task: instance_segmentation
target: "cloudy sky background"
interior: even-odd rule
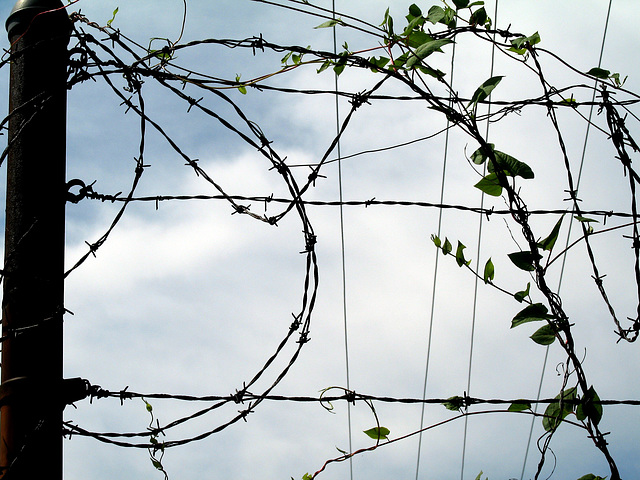
[[[82,377],[109,390],[224,396],[240,388],[272,354],[299,308],[304,278],[304,241],[299,220],[292,213],[274,227],[232,213],[225,201],[193,201],[132,204],[106,244],[67,280],[65,332],[65,377]],[[474,279],[450,258],[439,258],[432,331],[429,336],[436,250],[429,238],[439,228],[436,208],[373,206],[344,208],[346,295],[342,284],[340,213],[337,207],[307,207],[317,237],[320,287],[310,338],[295,366],[273,393],[284,395],[313,395],[330,386],[346,386],[343,300],[346,296],[350,387],[361,394],[421,398],[430,339],[428,398],[459,396],[467,389],[473,313]],[[167,451],[163,463],[171,479],[298,479],[349,447],[347,405],[337,403],[333,415],[317,404],[265,402],[247,419],[201,442]],[[69,93],[68,134],[68,178],[81,178],[102,193],[128,192],[138,152],[139,122],[102,83],[86,82]],[[510,331],[510,320],[523,306],[491,288],[478,286],[470,395],[483,398],[534,398],[537,393],[546,350],[528,338],[538,326],[525,325]],[[230,195],[285,195],[285,186],[263,157],[221,127],[148,81],[144,90],[148,112]],[[638,344],[616,343],[612,323],[596,291],[580,245],[569,253],[560,290],[589,379],[603,399],[637,399]],[[441,135],[409,147],[347,159],[341,164],[344,200],[399,200],[439,202],[445,140]],[[543,45],[584,72],[597,65],[608,6],[606,1],[513,0],[499,3],[497,26],[530,35],[538,30]],[[228,93],[273,142],[272,147],[292,164],[317,163],[335,135],[335,98],[250,91]],[[332,31],[312,28],[323,20],[244,0],[210,2],[190,0],[184,41],[205,38],[243,38],[260,34],[275,43],[332,50]],[[554,134],[542,108],[530,107],[490,128],[490,142],[533,167],[537,179],[519,184],[530,208],[566,208],[566,180]],[[494,414],[469,418],[463,478],[474,478],[481,469],[491,479],[521,478],[531,416]],[[419,103],[380,101],[359,109],[340,144],[343,156],[435,134],[447,121]],[[65,479],[161,479],[144,450],[120,448],[75,436],[65,443]],[[178,37],[183,3],[177,0],[127,2],[83,0],[72,7],[103,26],[120,7],[113,25],[145,46],[151,37]],[[592,129],[579,193],[585,209],[629,211],[628,187],[612,147],[601,134]],[[212,187],[194,174],[157,134],[149,131],[139,195],[216,194]],[[640,41],[640,10],[633,0],[614,0],[602,67],[629,76],[625,88],[640,92],[640,75],[632,53]],[[222,77],[248,79],[277,70],[282,54],[261,54],[215,47],[180,52],[175,63]],[[631,246],[620,231],[592,238],[619,318],[635,315]],[[102,400],[79,402],[65,411],[66,418],[91,431],[144,431],[150,419],[142,401]],[[461,478],[464,419],[428,431],[422,438],[420,479]],[[120,204],[85,201],[67,208],[67,263],[70,267],[105,232]],[[563,425],[551,443],[558,460],[554,478],[577,478],[589,472],[608,476],[607,464],[582,430]],[[353,458],[353,478],[415,478],[419,442],[417,436]],[[640,416],[637,407],[606,407],[602,424],[624,479],[640,470],[637,427]],[[477,176],[464,158],[478,147],[460,132],[450,132],[444,203],[478,206]],[[512,291],[522,290],[531,279],[511,264],[505,254],[518,250],[502,218],[494,216],[482,226],[481,265],[491,256],[496,267],[496,282]],[[461,96],[469,96],[490,74],[490,50],[486,44],[466,40],[456,47],[454,83]],[[496,100],[526,99],[542,94],[534,75],[498,53],[494,73],[506,76],[494,94]],[[478,259],[478,216],[448,209],[443,215],[441,236],[467,244],[467,258]],[[396,0],[335,2],[338,10],[379,25],[387,6],[399,26],[410,3]],[[395,438],[418,430],[421,407],[376,403],[379,419]],[[283,87],[332,89],[334,80],[329,71],[317,76],[314,65],[268,81]],[[558,114],[576,175],[587,124],[572,111]],[[169,434],[168,441],[211,430],[235,416],[236,405],[195,420]],[[339,191],[337,163],[328,164],[307,199],[337,200]],[[376,424],[365,404],[350,408],[354,450],[373,444],[362,432]],[[555,369],[565,359],[556,345],[551,346],[541,396],[555,397],[562,382]],[[203,405],[154,400],[154,412],[162,424],[194,412]],[[557,86],[586,82],[550,57],[542,58],[548,81]],[[369,88],[380,78],[365,72],[346,72],[340,78],[340,88],[354,93]],[[338,28],[338,42],[356,50],[376,46],[375,38]],[[456,415],[437,405],[425,408],[425,427]],[[348,479],[349,463],[331,464],[319,479]],[[558,218],[548,216],[532,218],[537,236],[546,237]],[[268,386],[289,358],[285,354],[254,391]],[[532,478],[539,458],[533,442],[523,478]],[[203,104],[232,119],[232,112],[211,95]],[[448,73],[451,50],[433,62]],[[1,0],[0,11],[5,19],[14,2]],[[591,91],[576,88],[576,99],[591,100]],[[550,274],[551,285],[559,285],[559,262]],[[310,170],[302,166],[294,171],[303,183]],[[404,88],[390,85],[384,93],[407,94]],[[0,76],[4,92],[8,91],[7,69]],[[535,422],[533,440],[543,432],[539,421]],[[488,199],[486,205],[504,206],[502,199]],[[567,218],[558,244],[566,242]],[[253,203],[251,210],[261,214],[265,206]],[[634,134],[639,126],[630,117],[628,125]],[[624,222],[609,218],[607,227]],[[551,458],[543,476],[551,474]],[[280,210],[269,204],[269,215]]]

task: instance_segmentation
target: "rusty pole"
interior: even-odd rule
[[[66,103],[67,49],[70,33],[70,22],[61,0],[18,0],[6,22],[11,47],[9,149],[7,164],[7,189],[4,278],[2,309],[2,353],[0,399],[0,478],[21,480],[62,479],[62,409],[60,393],[62,386],[62,319],[64,311],[64,286]]]

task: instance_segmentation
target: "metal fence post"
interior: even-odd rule
[[[9,148],[7,163],[7,192],[4,277],[2,312],[2,356],[0,398],[0,465],[3,479],[33,480],[62,478],[62,408],[59,392],[62,387],[62,319],[64,311],[64,287],[66,104],[67,50],[70,32],[70,22],[61,0],[18,0],[6,23],[11,48]]]

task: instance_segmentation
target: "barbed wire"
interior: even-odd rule
[[[354,391],[348,391],[341,395],[301,396],[269,395],[261,397],[248,391],[227,395],[206,395],[202,396],[162,393],[143,393],[130,391],[128,387],[117,391],[106,390],[99,386],[91,385],[89,389],[89,400],[108,398],[119,399],[122,405],[127,400],[140,398],[166,400],[176,400],[192,402],[209,402],[220,401],[238,403],[255,400],[259,398],[270,401],[286,401],[304,403],[330,403],[336,401],[342,401],[353,402],[369,400],[385,403],[428,404],[443,404],[451,401],[452,397],[442,398],[432,398],[392,397],[358,393]],[[485,399],[463,395],[455,398],[464,406],[491,404],[546,404],[557,402],[558,398],[534,399],[521,398],[507,399]],[[603,405],[640,405],[640,400],[611,400],[601,399],[594,402]],[[581,399],[567,399],[568,404],[580,404]]]
[[[484,405],[520,405],[516,410],[505,410],[504,413],[520,413],[536,404],[547,405],[558,403],[558,398],[529,399],[523,398],[506,399],[492,398],[488,399],[472,397],[465,394],[446,398],[405,398],[364,394],[338,387],[326,388],[325,392],[335,388],[346,392],[341,395],[297,396],[273,395],[257,395],[243,389],[234,394],[197,396],[189,395],[161,393],[142,393],[129,391],[128,386],[119,391],[108,391],[96,385],[89,385],[90,401],[108,398],[117,399],[122,406],[126,400],[141,399],[170,400],[197,402],[216,403],[189,416],[139,432],[100,432],[90,431],[68,422],[64,422],[64,435],[78,435],[92,437],[102,442],[130,448],[155,448],[153,443],[134,443],[130,441],[116,440],[120,438],[144,438],[152,436],[166,435],[169,430],[186,422],[229,404],[244,405],[246,401],[249,405],[230,421],[195,437],[177,440],[166,440],[162,443],[164,449],[180,446],[202,439],[219,432],[240,420],[245,420],[257,403],[265,401],[304,403],[317,403],[332,412],[334,402],[347,402],[354,405],[358,402],[364,402],[370,405],[373,402],[388,403],[445,405],[447,409],[468,414],[469,407]],[[599,399],[592,402],[598,405],[640,406],[640,400],[625,399],[621,400]],[[565,399],[564,404],[577,406],[585,403],[583,399]]]
[[[324,201],[320,200],[298,200],[270,195],[255,196],[235,195],[207,195],[203,194],[187,195],[160,195],[126,198],[120,197],[121,193],[113,194],[105,194],[94,191],[91,185],[82,188],[79,197],[104,202],[147,202],[156,203],[156,209],[161,202],[199,200],[224,200],[231,199],[244,202],[255,202],[264,205],[265,209],[271,203],[277,203],[290,204],[296,202],[309,206],[362,206],[366,207],[375,206],[399,206],[457,210],[475,213],[487,216],[496,215],[512,215],[513,211],[509,209],[484,208],[462,205],[421,201],[397,200],[379,200],[374,198],[363,200]],[[531,215],[550,215],[579,214],[602,217],[605,224],[607,218],[615,217],[624,218],[633,218],[633,213],[610,210],[582,210],[578,211],[569,209],[534,209],[527,212]]]
[[[551,53],[528,45],[533,66],[504,51],[511,45],[508,41],[521,35],[509,31],[464,26],[433,33],[433,39],[449,39],[469,33],[485,41],[494,42],[490,35],[497,35],[504,40],[496,42],[502,51],[539,75],[544,94],[534,98],[509,101],[478,100],[476,104],[500,107],[490,114],[468,117],[467,107],[474,99],[461,97],[442,79],[437,80],[447,95],[435,94],[419,75],[413,73],[404,75],[395,69],[377,69],[364,52],[347,52],[340,54],[296,46],[270,43],[261,36],[242,39],[205,39],[180,44],[178,39],[155,51],[138,44],[118,30],[96,24],[79,13],[73,13],[73,37],[75,44],[70,50],[68,88],[72,88],[86,81],[104,81],[121,103],[123,110],[135,113],[140,119],[140,142],[131,186],[126,196],[96,192],[92,184],[76,178],[67,187],[81,187],[78,195],[69,192],[69,201],[76,203],[84,199],[122,204],[106,231],[97,241],[87,243],[88,249],[66,273],[65,278],[85,263],[107,241],[132,202],[154,202],[157,209],[161,202],[174,201],[214,200],[228,202],[233,214],[243,215],[272,226],[294,211],[301,224],[306,262],[300,307],[274,351],[236,394],[200,396],[130,392],[126,389],[113,392],[94,386],[90,392],[91,399],[117,398],[121,401],[134,398],[210,402],[214,404],[162,426],[141,432],[92,432],[69,422],[64,423],[63,434],[90,436],[100,441],[124,447],[157,449],[154,443],[134,443],[116,439],[156,436],[231,403],[242,405],[242,409],[221,424],[191,437],[163,442],[162,449],[202,440],[248,417],[262,402],[273,401],[330,403],[339,401],[436,404],[451,402],[451,398],[417,399],[364,395],[349,391],[341,395],[312,397],[272,395],[272,391],[289,372],[309,338],[310,327],[318,293],[319,267],[315,251],[316,235],[306,210],[307,206],[412,207],[459,210],[490,217],[494,215],[508,216],[518,223],[532,253],[537,250],[537,240],[529,224],[531,215],[561,215],[590,216],[631,219],[631,239],[635,257],[634,271],[638,293],[637,313],[629,329],[622,326],[608,298],[588,238],[597,233],[582,222],[583,239],[589,255],[596,283],[616,325],[619,338],[634,342],[640,331],[640,239],[635,191],[638,176],[631,166],[627,149],[639,150],[617,108],[627,109],[640,102],[638,95],[620,88],[630,98],[615,100],[605,86],[601,86],[601,99],[596,102],[567,102],[566,95],[593,88],[578,82],[558,89],[548,83],[537,60],[537,54],[546,53],[559,60],[576,73],[583,74]],[[308,200],[304,197],[314,186],[325,166],[336,161],[331,155],[360,106],[375,101],[421,101],[447,116],[453,128],[460,128],[480,144],[506,193],[507,208],[501,209],[419,201],[378,199],[343,201]],[[147,111],[143,94],[145,81],[151,81],[185,103],[187,113],[195,108],[215,121],[265,159],[267,168],[277,171],[290,197],[232,195],[196,159],[189,155]],[[482,121],[497,122],[528,107],[544,107],[555,128],[565,160],[572,207],[565,209],[529,209],[500,165],[494,151],[479,132],[477,124]],[[247,88],[291,94],[310,95],[336,95],[348,99],[351,107],[317,163],[292,165],[277,152],[266,134],[224,90]],[[611,137],[630,182],[631,212],[581,209],[568,164],[568,156],[555,117],[557,108],[574,112],[585,120],[579,107],[596,105],[606,112],[609,131],[593,123],[599,131]],[[266,50],[277,53],[292,52],[312,59],[283,66],[275,72],[245,81],[220,78],[177,65],[174,59],[176,52],[206,45],[247,49],[255,55]],[[217,195],[172,195],[136,196],[137,188],[145,170],[145,142],[148,128],[155,130],[193,173],[216,189]],[[283,87],[265,82],[306,65],[321,65],[325,62],[339,62],[350,67],[376,70],[383,78],[362,91],[354,92]],[[589,387],[581,363],[576,357],[570,325],[560,299],[545,283],[546,268],[537,258],[533,263],[537,285],[550,305],[553,315],[550,322],[574,370],[566,369],[563,389],[571,372],[577,375],[584,396]],[[558,403],[558,399],[516,400],[472,398],[466,395],[456,398],[462,408],[483,404],[494,405],[519,403],[538,404]],[[349,16],[343,16],[349,27],[383,41],[387,40],[385,30]],[[613,472],[616,468],[596,421],[590,415],[583,425],[608,459]],[[259,394],[251,391],[289,346],[293,346],[285,365],[278,370]],[[234,112],[231,117],[225,117],[201,98],[184,91],[187,86],[212,96]],[[29,121],[50,98],[35,98],[28,104],[18,106],[0,124],[0,131],[6,129],[10,118],[24,109],[32,113]],[[447,129],[423,137],[385,147],[355,153],[349,157],[391,150],[436,137]],[[304,1],[292,1],[293,9],[330,19],[329,11]],[[411,94],[391,95],[381,93],[382,87],[392,81],[402,83]],[[639,400],[596,400],[601,405],[640,405]],[[409,47],[388,44],[375,49],[401,48],[403,52],[416,53]],[[311,173],[301,178],[294,171],[300,167],[311,167]],[[251,211],[251,201],[264,206],[264,215]],[[277,213],[267,216],[267,208],[270,204],[282,207]],[[0,165],[12,146],[10,142],[0,156]],[[583,400],[568,399],[567,404],[580,404]],[[9,58],[0,61],[0,68],[10,62]],[[124,86],[116,85],[115,78],[124,81]],[[553,432],[544,440],[547,448]],[[280,6],[277,2],[253,0]],[[4,337],[21,332],[6,332]]]

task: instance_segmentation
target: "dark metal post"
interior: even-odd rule
[[[67,47],[70,33],[70,22],[61,0],[18,0],[6,23],[11,47],[9,153],[7,163],[7,192],[4,279],[4,294],[2,304],[2,354],[0,400],[0,473],[3,479],[35,480],[46,479],[57,480],[62,478],[62,409],[60,391],[62,383],[62,318],[64,311],[64,258]]]

